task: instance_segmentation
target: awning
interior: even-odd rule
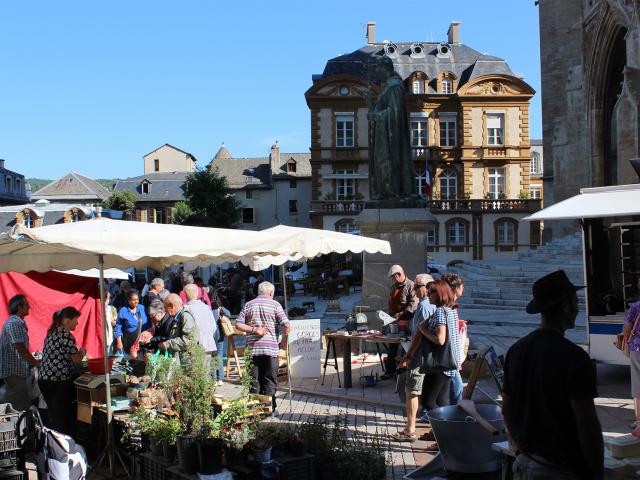
[[[605,187],[587,188],[582,189],[580,194],[559,202],[522,219],[523,221],[556,220],[606,217],[640,215],[640,184]]]

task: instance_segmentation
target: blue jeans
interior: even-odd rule
[[[226,341],[222,340],[224,341],[216,342],[217,350],[217,355],[219,359],[220,363],[218,369],[216,370],[216,374],[217,380],[222,380],[224,377],[224,362],[226,351]]]
[[[455,405],[462,399],[463,391],[463,382],[459,371],[456,371],[455,375],[451,378],[452,380],[450,390],[450,404]]]

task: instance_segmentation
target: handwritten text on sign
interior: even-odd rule
[[[316,378],[320,376],[321,339],[320,324],[320,319],[290,320],[291,329],[289,336],[289,344],[291,360],[291,376],[295,378]]]

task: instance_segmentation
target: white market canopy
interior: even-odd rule
[[[361,252],[391,254],[391,248],[388,241],[373,238],[333,231],[280,225],[261,231],[263,233],[286,235],[302,234],[304,238],[304,249],[295,255],[278,255],[248,256],[240,260],[254,271],[260,271],[272,265],[281,265],[288,261],[299,261],[330,253],[344,253],[348,252],[357,253]]]
[[[74,269],[64,270],[56,270],[57,272],[73,275],[91,278],[100,278],[100,270],[96,268],[85,270]],[[128,273],[122,270],[114,268],[104,269],[104,278],[111,279],[127,280],[131,277]]]
[[[579,194],[545,208],[523,219],[525,221],[550,220],[608,217],[619,216],[640,215],[640,184],[632,184],[606,187],[586,188],[581,189]]]
[[[10,234],[0,234],[0,272],[14,271],[18,272],[78,269],[83,270],[97,267],[99,254],[104,258],[104,268],[149,267],[161,270],[167,266],[191,260],[213,263],[235,262],[246,256],[251,257],[266,255],[294,255],[304,250],[304,237],[299,234],[275,233],[148,223],[99,218],[92,220],[47,226],[30,229],[18,224]]]

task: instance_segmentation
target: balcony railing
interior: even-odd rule
[[[533,213],[541,209],[541,199],[447,199],[443,200],[428,200],[425,207],[435,213],[457,213],[472,212],[499,213],[503,212],[520,213]]]
[[[328,201],[312,201],[311,204],[312,211],[324,213],[357,214],[358,214],[363,210],[365,201],[360,200],[332,200]]]

